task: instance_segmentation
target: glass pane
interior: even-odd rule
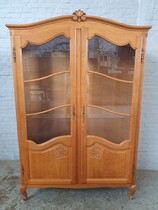
[[[103,39],[98,36],[94,36],[93,38],[88,41],[88,70],[97,72],[116,78],[130,81],[133,80],[134,62],[135,54],[135,50],[130,47],[130,45],[122,46],[117,46],[110,43]]]
[[[87,135],[93,135],[104,138],[115,143],[119,143],[129,138],[130,122],[130,116],[132,100],[133,82],[135,51],[130,45],[118,46],[108,42],[102,38],[98,36],[94,36],[91,40],[88,40],[88,52],[87,75],[87,105],[98,106],[97,108],[88,107],[87,131]],[[100,108],[108,109],[106,110],[101,110]],[[108,110],[113,112],[115,113],[108,112]]]
[[[110,113],[96,108],[88,107],[87,112],[88,116],[87,123],[87,135],[92,135],[100,137],[105,138],[105,139],[118,144],[125,140],[129,139],[129,138],[130,118],[128,117],[123,116]]]
[[[87,94],[88,104],[93,105],[100,106],[107,109],[118,112],[126,114],[130,114],[131,109],[132,93],[132,84],[122,82],[111,79],[108,78],[101,75],[94,74],[92,73],[88,73],[87,78],[88,84],[87,82],[87,87],[88,89]]]
[[[38,144],[42,143],[55,137],[66,135],[70,135],[70,107],[63,107],[47,113],[30,116],[27,116],[27,135],[28,140],[31,140]]]
[[[68,104],[70,104],[70,74],[68,73],[63,73],[65,74],[61,74],[50,77],[46,79],[38,80],[40,81],[28,82],[24,83],[25,91],[26,113],[31,113],[43,111],[57,106]]]
[[[24,80],[27,80],[34,79],[42,77],[58,72],[65,71],[69,71],[70,67],[70,41],[62,35],[61,35],[44,44],[40,45],[35,45],[29,44],[24,48],[22,49],[23,63],[23,68]]]

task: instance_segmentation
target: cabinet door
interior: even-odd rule
[[[133,80],[134,73],[135,51],[129,44],[123,46],[119,46],[106,40],[106,36],[95,35],[90,38],[86,38],[87,45],[86,54],[86,64],[82,78],[85,82],[85,85],[82,90],[83,97],[82,108],[83,115],[82,126],[82,147],[83,151],[82,160],[82,181],[86,183],[125,183],[129,182],[130,155],[131,153],[130,149],[131,135],[131,118],[132,102]]]
[[[75,171],[74,167],[75,159],[75,117],[73,116],[75,111],[75,100],[73,97],[74,90],[73,85],[74,80],[72,80],[73,75],[71,62],[72,60],[72,53],[70,49],[72,49],[72,39],[67,38],[63,35],[60,35],[42,44],[36,44],[36,45],[29,43],[22,49],[23,81],[24,86],[25,106],[25,111],[27,134],[26,138],[28,151],[29,169],[29,184],[67,184],[75,182]]]

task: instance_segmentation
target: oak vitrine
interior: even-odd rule
[[[143,72],[146,37],[150,26],[130,26],[102,18],[91,16],[87,16],[83,11],[79,10],[70,15],[54,18],[30,24],[20,25],[6,25],[10,29],[15,92],[19,149],[20,157],[21,179],[21,186],[20,190],[25,200],[27,197],[26,188],[35,187],[44,188],[48,187],[57,188],[85,188],[108,187],[129,187],[131,200],[136,189],[135,181],[138,140]]]

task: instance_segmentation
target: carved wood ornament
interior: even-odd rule
[[[104,149],[98,144],[95,144],[89,151],[90,157],[97,159],[101,159],[103,152]]]
[[[86,13],[81,10],[77,10],[71,15],[73,15],[72,19],[75,21],[79,22],[84,21],[82,22],[86,21]]]
[[[57,159],[66,158],[68,157],[68,150],[65,146],[61,145],[59,145],[55,150],[56,157]]]

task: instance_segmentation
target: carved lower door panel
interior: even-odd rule
[[[73,181],[71,180],[72,168],[72,148],[69,143],[68,145],[69,139],[71,137],[66,137],[56,138],[51,141],[44,146],[39,146],[39,148],[29,142],[29,157],[30,165],[29,163],[30,169],[30,177],[29,184],[46,184],[50,183],[60,184],[62,183],[69,184]]]
[[[103,139],[95,137],[89,136],[87,139],[87,183],[128,183],[129,169],[129,157],[130,153],[128,149],[129,144],[129,140],[120,146],[116,147]]]

